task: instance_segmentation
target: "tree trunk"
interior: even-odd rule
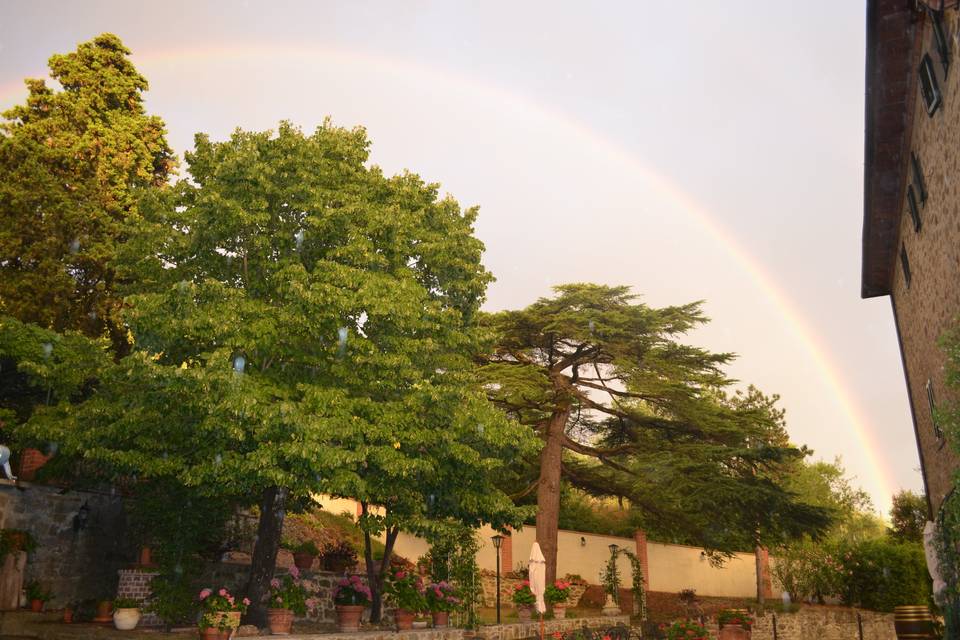
[[[570,405],[563,405],[552,414],[544,435],[545,441],[540,460],[540,472],[537,495],[536,537],[546,560],[546,584],[551,584],[556,580],[558,541],[558,525],[560,501],[560,485],[564,432],[571,410]]]
[[[375,623],[381,622],[383,611],[383,589],[384,581],[390,562],[394,545],[399,532],[397,527],[387,529],[386,534],[384,554],[378,569],[375,564],[372,552],[372,535],[364,530],[364,556],[369,587],[371,591],[371,611],[370,622]],[[361,514],[365,515],[367,511],[367,503],[361,503]]]
[[[263,491],[260,506],[260,515],[257,536],[251,562],[250,574],[246,589],[246,596],[252,601],[245,617],[245,623],[263,627],[267,625],[266,609],[261,602],[266,594],[275,569],[277,556],[282,534],[285,511],[285,503],[289,492],[286,488],[271,487]]]
[[[762,615],[764,610],[764,600],[765,596],[764,579],[763,547],[758,544],[755,548],[756,578],[758,613]]]

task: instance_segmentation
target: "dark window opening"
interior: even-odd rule
[[[943,16],[942,11],[931,11],[930,15],[935,44],[945,75],[946,75],[950,61],[950,51],[949,40],[947,39],[943,24]]]
[[[938,440],[943,439],[944,436],[942,428],[938,420],[932,382],[929,378],[926,382],[926,391],[928,403],[934,434]]]
[[[909,259],[905,247],[902,243],[900,253],[900,260],[906,286],[909,288],[911,284],[912,276],[910,268]]]
[[[919,157],[915,153],[911,153],[911,160],[912,180],[916,190],[920,205],[924,205],[927,199],[928,194]]]
[[[912,219],[915,232],[919,232],[921,228],[921,221],[919,213],[919,209],[915,192],[913,185],[909,185],[907,189],[907,203],[909,212]]]
[[[921,92],[926,108],[928,115],[932,116],[940,106],[942,98],[934,70],[932,61],[929,54],[924,54],[919,71]]]

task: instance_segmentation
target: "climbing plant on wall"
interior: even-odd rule
[[[619,603],[620,580],[617,559],[622,553],[631,562],[632,575],[631,591],[633,595],[633,615],[639,616],[640,620],[646,620],[647,614],[643,567],[635,554],[625,549],[616,548],[613,552],[604,569],[601,579],[605,592],[609,594]]]

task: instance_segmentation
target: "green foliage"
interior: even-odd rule
[[[907,604],[926,604],[930,598],[930,583],[922,544],[912,542],[897,542],[880,538],[866,541],[845,550],[841,550],[840,560],[847,575],[843,581],[840,594],[846,603],[877,611],[892,611],[895,606]]]
[[[829,596],[837,596],[850,605],[878,611],[892,611],[894,606],[908,604],[925,604],[930,596],[930,587],[922,545],[914,542],[900,542],[883,536],[854,542],[815,543],[810,541],[788,547],[777,554],[774,572],[780,582],[795,600],[823,599]]]
[[[437,583],[449,582],[453,587],[459,601],[454,608],[458,618],[459,627],[474,628],[479,624],[478,609],[482,605],[483,597],[480,568],[476,560],[480,548],[479,535],[476,530],[456,524],[451,524],[433,533],[430,539],[431,545],[430,551],[418,562],[428,567],[429,574],[432,582]]]
[[[717,620],[720,628],[727,625],[739,625],[748,628],[752,627],[754,620],[750,613],[746,611],[737,609],[723,609],[717,613]]]
[[[837,561],[838,549],[837,544],[824,541],[816,542],[809,539],[804,539],[777,550],[773,572],[779,582],[795,601],[810,600],[823,601],[825,597],[840,593],[842,586],[842,565]]]
[[[662,629],[665,633],[665,637],[669,640],[708,640],[710,636],[706,628],[698,622],[693,620],[679,620],[663,627]]]
[[[113,610],[128,608],[141,608],[141,601],[137,599],[131,598],[118,598],[113,600]]]
[[[566,602],[570,594],[570,587],[571,583],[566,581],[558,580],[547,586],[544,593],[544,600],[549,604],[562,604]]]
[[[524,580],[515,584],[512,599],[513,603],[519,607],[526,607],[533,606],[537,599],[531,590],[529,580]]]
[[[77,330],[94,337],[108,332],[116,348],[125,349],[126,330],[119,316],[121,306],[115,257],[129,219],[136,216],[139,191],[164,185],[175,162],[166,142],[163,121],[146,114],[142,100],[148,84],[129,61],[130,52],[113,34],[102,34],[69,54],[52,56],[49,61],[50,75],[61,88],[55,90],[39,79],[25,80],[29,91],[26,102],[3,113],[0,125],[0,313],[58,331]]]
[[[910,541],[922,544],[924,528],[928,519],[928,509],[925,496],[907,490],[903,490],[894,495],[890,513],[891,521],[891,529],[890,534],[894,539],[904,542]]]
[[[268,602],[268,607],[273,608],[288,609],[298,616],[304,616],[312,604],[317,601],[313,598],[314,593],[303,581],[291,574],[285,574],[281,577],[272,579]]]
[[[606,593],[613,597],[615,601],[619,603],[619,595],[621,582],[617,562],[617,558],[621,555],[627,557],[631,564],[632,575],[631,590],[633,597],[634,610],[633,614],[639,616],[639,620],[646,620],[647,614],[646,595],[644,585],[644,577],[641,563],[635,554],[625,549],[617,548],[613,552],[604,567],[601,577],[601,582]]]
[[[555,296],[541,299],[526,308],[483,317],[495,340],[483,370],[491,399],[519,421],[535,430],[548,444],[564,451],[562,458],[543,456],[539,467],[538,518],[559,517],[544,486],[557,486],[560,478],[591,495],[625,498],[634,510],[639,524],[660,539],[677,538],[713,549],[732,551],[753,546],[759,529],[769,544],[823,529],[830,520],[824,509],[798,503],[775,474],[807,453],[786,443],[782,411],[776,407],[776,397],[767,397],[755,389],[729,396],[725,391],[733,382],[722,371],[734,356],[719,354],[681,343],[681,336],[706,322],[699,303],[657,309],[638,302],[628,288],[577,283],[555,287]],[[537,465],[531,457],[522,462]]]
[[[45,589],[38,581],[31,581],[26,583],[24,588],[27,599],[31,601],[36,600],[47,602],[53,598],[53,594],[49,589]]]
[[[424,594],[424,586],[420,577],[416,572],[405,568],[391,567],[384,583],[384,594],[392,605],[399,609],[416,613],[426,610],[426,602]]]

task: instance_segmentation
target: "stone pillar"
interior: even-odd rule
[[[636,548],[636,555],[643,570],[644,588],[647,592],[650,588],[650,581],[647,546],[647,539],[645,531],[639,529],[635,531],[634,537]]]
[[[151,580],[160,574],[155,571],[144,570],[139,568],[119,569],[119,580],[117,592],[117,598],[132,598],[140,601],[143,606],[152,598]],[[162,621],[154,614],[143,614],[139,627],[162,626]]]
[[[515,568],[513,562],[512,535],[512,530],[508,529],[502,543],[501,550],[501,573],[504,574],[512,572]]]
[[[18,479],[25,481],[30,481],[34,480],[36,473],[51,457],[43,454],[41,451],[31,448],[26,448],[21,452]]]
[[[765,547],[761,547],[761,559],[762,581],[764,596],[766,598],[773,598],[772,580],[771,575],[769,557],[769,550]]]

